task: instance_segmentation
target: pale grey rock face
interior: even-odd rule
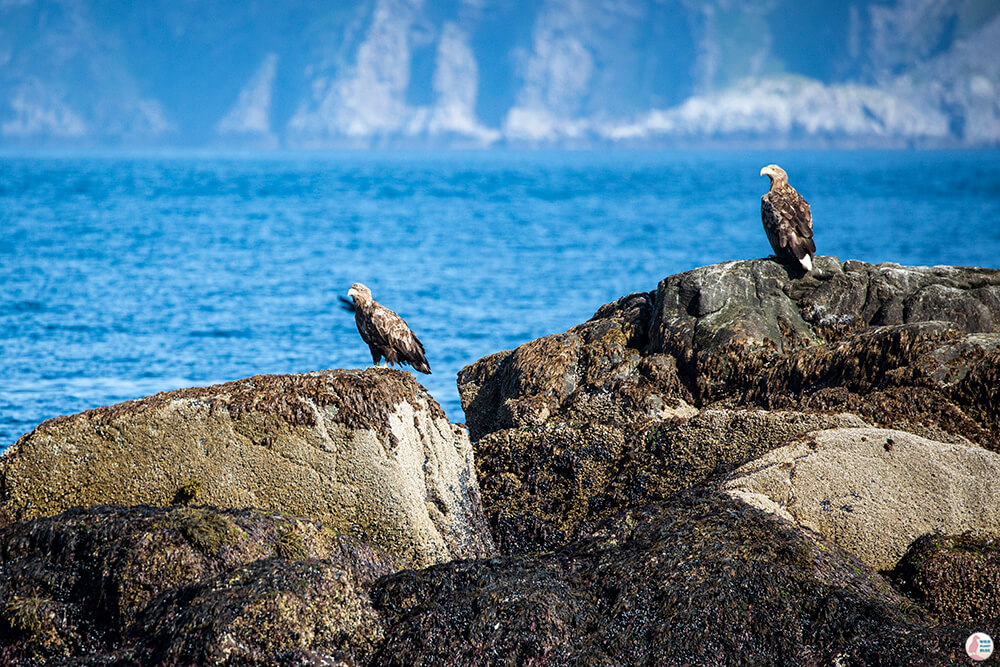
[[[935,532],[951,535],[972,531],[1000,532],[1000,455],[976,446],[935,442],[901,431],[866,428],[840,428],[814,432],[794,443],[772,451],[734,471],[722,487],[729,494],[759,508],[789,519],[826,537],[879,571],[892,569],[917,537]]]
[[[450,423],[436,402],[407,372],[371,368],[364,371],[327,371],[305,375],[259,376],[206,388],[180,390],[44,422],[0,456],[0,516],[18,519],[52,515],[73,506],[193,503],[233,509],[252,508],[318,519],[337,532],[358,537],[383,549],[403,563],[420,566],[457,558],[492,555],[494,549],[483,519],[468,433],[464,427]]]
[[[897,325],[932,321],[947,322],[964,333],[996,332],[1000,326],[1000,270],[957,267],[906,267],[890,263],[874,265],[851,260],[843,263],[834,256],[816,256],[814,271],[805,277],[793,276],[785,266],[773,260],[732,261],[700,268],[665,278],[657,288],[649,338],[652,351],[667,351],[681,344],[702,352],[736,340],[772,345],[779,351],[821,341],[843,331],[868,326]]]

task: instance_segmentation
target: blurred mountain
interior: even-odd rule
[[[0,0],[0,147],[71,146],[205,146],[265,148],[557,146],[1000,146],[1000,3],[995,0],[893,0],[842,2],[807,0],[386,0],[264,2],[259,0]]]

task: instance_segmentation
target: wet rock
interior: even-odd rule
[[[1000,532],[1000,507],[997,503],[997,481],[1000,477],[1000,455],[978,447],[934,442],[904,432],[865,428],[821,430],[798,442],[770,452],[736,470],[722,486],[728,493],[792,520],[827,537],[878,570],[892,570],[916,537],[933,532],[956,534],[971,530]]]
[[[368,587],[379,577],[397,570],[397,564],[385,553],[308,520],[207,508],[95,507],[0,527],[0,663],[131,664],[276,664],[299,649],[354,663],[363,662],[382,638],[382,626],[368,599]],[[282,545],[293,541],[299,548],[293,559],[281,557]]]
[[[1000,622],[1000,534],[971,532],[965,534],[948,536],[936,534],[922,536],[913,543],[891,574],[901,589],[936,616],[941,622],[978,624],[996,628]]]
[[[549,555],[455,562],[418,571],[401,572],[381,579],[372,590],[373,603],[386,620],[386,639],[374,659],[380,665],[536,665],[713,664],[822,665],[916,664],[933,665],[955,664],[956,650],[971,631],[963,626],[932,628],[917,607],[894,592],[882,578],[852,556],[826,541],[812,539],[790,524],[712,491],[683,492],[665,503],[624,515],[595,538]]]
[[[436,402],[408,373],[381,368],[361,371],[326,371],[301,375],[258,376],[211,387],[185,389],[46,421],[0,456],[0,515],[9,521],[55,514],[71,506],[200,503],[226,508],[257,508],[319,519],[336,529],[391,551],[402,562],[418,565],[494,553],[483,519],[467,431],[449,422]]]

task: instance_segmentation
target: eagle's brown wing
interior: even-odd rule
[[[371,324],[377,338],[377,343],[388,363],[408,363],[421,372],[430,374],[431,370],[425,356],[423,345],[401,317],[391,310],[375,302],[370,318]]]
[[[790,256],[798,261],[807,255],[811,256],[815,254],[812,225],[811,210],[808,202],[791,187],[774,189],[762,197],[761,206],[762,221],[772,247],[777,255]]]

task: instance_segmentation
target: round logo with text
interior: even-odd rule
[[[991,637],[984,633],[974,633],[966,640],[966,651],[970,658],[977,661],[981,661],[985,660],[991,656],[993,652],[993,641]]]

